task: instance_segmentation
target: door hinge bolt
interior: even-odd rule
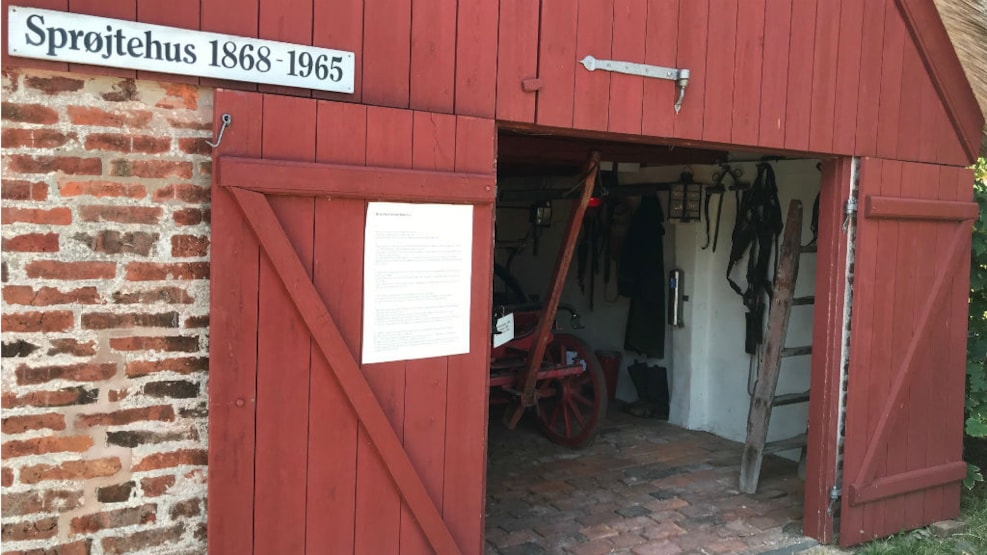
[[[830,502],[827,509],[827,514],[832,515],[833,514],[836,506],[841,496],[841,489],[835,485],[830,488],[829,492],[829,496]]]
[[[845,206],[845,218],[842,227],[843,234],[847,232],[850,220],[856,216],[858,208],[857,199],[851,196],[848,199]]]

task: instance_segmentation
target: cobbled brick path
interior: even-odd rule
[[[533,555],[546,553],[593,555],[613,553],[643,555],[702,554],[756,554],[800,543],[803,484],[797,475],[797,463],[775,457],[766,458],[757,495],[745,495],[736,490],[742,445],[702,432],[688,431],[657,420],[638,418],[612,411],[593,445],[583,450],[573,450],[550,443],[528,421],[512,432],[501,426],[499,411],[492,409],[490,418],[486,524],[486,554]]]

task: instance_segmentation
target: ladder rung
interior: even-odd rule
[[[766,443],[762,454],[768,454],[791,450],[798,449],[807,445],[807,434],[800,434],[800,435],[782,440],[774,441]]]
[[[805,296],[803,297],[794,297],[792,300],[792,306],[806,305],[810,305],[814,304],[814,296]]]
[[[780,357],[802,356],[811,354],[812,350],[811,344],[810,346],[794,347],[781,349]]]
[[[815,244],[811,244],[813,245],[801,246],[799,252],[803,254],[810,253],[816,253],[817,251],[817,245]]]
[[[810,391],[799,393],[794,393],[775,396],[772,405],[776,407],[781,406],[802,403],[810,401],[809,400]]]

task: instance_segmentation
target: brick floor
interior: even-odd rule
[[[525,421],[513,432],[503,428],[496,410],[490,417],[485,554],[491,555],[544,554],[755,554],[797,543],[805,538],[786,531],[799,529],[802,509],[803,483],[798,479],[796,463],[775,457],[765,459],[758,494],[746,495],[736,491],[742,445],[707,433],[684,430],[656,420],[639,419],[614,411],[602,427],[594,445],[578,451],[552,444]]]

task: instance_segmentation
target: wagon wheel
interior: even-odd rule
[[[555,443],[574,448],[587,447],[594,437],[597,429],[606,412],[607,398],[605,378],[599,361],[587,344],[577,337],[569,334],[561,333],[554,335],[554,340],[546,348],[545,361],[553,365],[566,364],[566,351],[577,353],[574,364],[584,361],[587,371],[578,374],[542,380],[537,383],[538,396],[537,408],[540,427],[547,437]]]

